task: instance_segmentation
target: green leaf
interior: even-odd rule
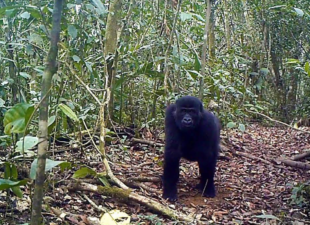
[[[48,127],[52,125],[55,121],[56,120],[56,116],[51,116],[50,118],[49,116],[48,123]]]
[[[27,184],[27,180],[13,181],[6,179],[1,179],[0,177],[0,191],[4,190],[17,186],[21,186]]]
[[[243,132],[245,131],[245,125],[243,124],[239,124],[239,125],[238,129]]]
[[[19,139],[21,140],[16,143],[17,146],[15,150],[20,152],[24,152],[22,150],[26,151],[32,148],[38,144],[39,140],[37,137],[27,136],[26,135],[24,142],[24,150],[23,147],[23,138]]]
[[[310,67],[309,62],[306,62],[305,65],[304,70],[305,68],[305,70],[308,74],[310,77]]]
[[[106,177],[100,176],[99,179],[104,185],[104,186],[109,187],[111,186]]]
[[[5,166],[4,173],[4,178],[7,179],[11,178],[11,164],[8,162],[6,162],[4,166]]]
[[[75,62],[80,62],[81,61],[80,57],[76,56],[78,55],[73,55],[72,57]]]
[[[76,179],[79,178],[84,178],[89,175],[94,176],[96,176],[97,173],[93,170],[87,167],[84,167],[80,169],[75,172],[72,177]]]
[[[59,165],[62,172],[67,169],[71,169],[72,168],[72,164],[69,162],[64,162],[60,164]]]
[[[56,161],[48,159],[46,159],[45,173],[46,172],[47,172],[54,168],[55,167],[61,164],[62,163],[64,163],[64,161]],[[32,162],[31,167],[30,174],[30,178],[33,180],[35,180],[36,176],[37,164],[37,159],[36,159]]]
[[[24,197],[23,196],[23,193],[19,186],[14,186],[16,187],[12,187],[11,189],[16,196],[20,198]]]
[[[26,125],[30,117],[34,110],[34,108],[32,105],[25,103],[18,103],[6,112],[4,117],[4,121],[5,131],[4,129],[5,134],[19,133],[23,133],[26,127]]]
[[[32,33],[28,38],[29,42],[32,43],[39,45],[43,45],[44,44],[43,40],[41,36],[35,33]]]
[[[1,97],[0,99],[0,107],[4,107],[5,106],[5,102]]]
[[[99,15],[106,14],[107,12],[106,8],[105,7],[101,1],[99,0],[93,0],[94,5],[97,7],[97,12]]]
[[[78,117],[77,116],[68,106],[63,104],[64,103],[59,104],[58,106],[62,111],[65,115],[72,119],[72,120],[77,122],[78,121]]]
[[[56,116],[51,116],[50,118],[49,116],[48,123],[48,134],[50,134],[53,130],[56,125]]]
[[[23,72],[21,72],[18,74],[26,79],[30,79],[33,77],[27,73]]]
[[[74,39],[77,37],[77,30],[75,26],[70,24],[69,26],[68,24],[68,32],[70,36]]]
[[[187,20],[192,19],[192,14],[188,13],[181,12],[180,15],[181,21],[183,22]]]
[[[291,58],[287,60],[286,64],[298,64],[301,62],[297,59]]]
[[[29,12],[25,12],[20,15],[21,17],[21,18],[25,19],[29,19],[31,14]]]
[[[236,123],[234,122],[231,122],[227,123],[226,127],[227,125],[227,128],[232,128],[236,127]]]
[[[303,10],[302,10],[298,8],[294,8],[294,9],[298,16],[302,17],[304,14]]]
[[[18,174],[17,167],[13,164],[11,164],[11,179],[16,180],[17,180],[18,176]]]
[[[201,63],[199,57],[195,51],[195,59],[194,68],[196,71],[200,71],[201,67]]]

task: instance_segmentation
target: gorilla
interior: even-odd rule
[[[190,96],[185,96],[175,101],[177,102],[167,107],[165,121],[165,139],[166,139],[164,155],[164,172],[162,177],[163,181],[163,198],[173,201],[177,201],[177,184],[179,177],[179,162],[181,158],[184,158],[191,161],[197,161],[199,165],[199,169],[201,177],[200,182],[196,187],[200,190],[205,197],[215,197],[216,193],[214,182],[214,177],[219,150],[220,134],[220,123],[217,117],[212,113],[205,110],[202,103],[198,98]]]

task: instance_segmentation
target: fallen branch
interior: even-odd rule
[[[135,201],[157,212],[167,216],[174,219],[189,222],[193,222],[194,220],[195,219],[191,217],[183,214],[170,209],[163,205],[149,198],[140,195],[133,192],[129,189],[125,190],[117,187],[107,187],[92,185],[93,184],[82,183],[74,181],[68,185],[68,189],[72,191],[88,191],[107,196],[118,198],[124,201],[131,202],[131,201]]]
[[[145,144],[156,146],[160,147],[164,147],[164,144],[155,142],[155,141],[146,140],[142,139],[132,138],[131,141],[134,142]]]
[[[310,132],[305,130],[300,129],[285,123],[274,119],[264,114],[250,110],[245,110],[251,113],[253,113],[264,117],[273,122],[275,122],[283,125],[295,130],[306,133],[310,134]]]
[[[308,170],[310,170],[310,164],[299,162],[294,161],[286,159],[277,159],[273,161],[278,162],[276,161],[281,162],[286,165],[297,168]]]
[[[159,177],[131,177],[126,179],[130,180],[128,181],[132,181],[147,182],[152,182],[156,183],[161,182],[161,178]]]
[[[291,159],[294,161],[298,161],[305,158],[310,157],[310,151],[300,154],[296,155]]]
[[[252,159],[263,162],[270,165],[273,165],[273,163],[269,161],[255,156],[248,153],[241,152],[239,151],[235,151],[234,154],[246,157]]]

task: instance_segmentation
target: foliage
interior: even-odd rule
[[[291,200],[292,198],[292,203],[295,204],[299,206],[309,207],[310,205],[310,182],[305,182],[307,183],[302,183],[298,185],[293,188],[292,193]]]

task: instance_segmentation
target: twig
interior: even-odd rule
[[[100,212],[106,212],[109,211],[101,206],[97,206],[96,203],[91,200],[86,194],[82,194],[82,195],[95,209]]]
[[[297,128],[285,123],[274,119],[264,114],[257,112],[249,110],[245,110],[251,113],[257,114],[266,118],[273,122],[275,122],[283,125],[295,130],[309,134],[310,134],[310,132],[308,131]]]

